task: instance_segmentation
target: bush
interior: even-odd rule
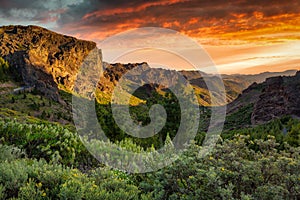
[[[300,195],[300,146],[290,141],[299,141],[299,122],[290,119],[278,124],[272,123],[264,128],[269,127],[269,130],[281,130],[285,127],[287,136],[278,141],[279,136],[275,132],[272,136],[265,133],[259,127],[250,131],[251,135],[247,135],[245,130],[240,130],[244,135],[233,134],[230,139],[220,141],[215,147],[211,154],[204,157],[198,156],[202,148],[193,142],[189,149],[185,150],[176,162],[160,170],[145,174],[129,174],[125,172],[104,167],[95,167],[91,169],[82,160],[86,159],[90,162],[86,157],[90,156],[77,137],[75,133],[60,125],[43,123],[24,124],[11,120],[1,120],[0,121],[0,199],[119,199],[223,199],[298,199]],[[104,151],[108,149],[127,150],[134,152],[152,152],[154,156],[156,152],[154,148],[145,149],[139,146],[131,139],[126,139],[119,142],[102,142],[94,143],[93,147]],[[167,161],[168,155],[160,160],[149,160],[148,164],[151,168],[153,163]],[[73,166],[77,166],[79,161],[85,168],[84,173]],[[171,138],[167,136],[165,145],[172,147]],[[120,159],[109,154],[110,159]],[[257,135],[260,130],[261,136]]]
[[[0,144],[0,161],[11,161],[21,157],[25,156],[25,153],[20,149],[16,147],[12,146],[8,146]]]
[[[66,167],[60,164],[48,163],[43,159],[39,160],[39,161],[26,158],[20,158],[20,150],[10,146],[0,145],[0,151],[5,153],[7,155],[7,159],[3,158],[0,162],[0,195],[1,199],[8,198],[31,199],[125,199],[140,199],[141,196],[141,192],[137,186],[133,185],[125,173],[110,170],[106,168],[98,168],[85,175],[77,169]],[[144,194],[143,199],[147,198]]]
[[[0,199],[5,199],[6,197],[5,192],[5,188],[1,183],[0,186]]]
[[[140,184],[141,189],[147,193],[152,193],[152,199],[273,199],[296,199],[300,194],[300,148],[294,148],[286,144],[285,149],[279,152],[277,148],[279,144],[276,142],[274,137],[270,136],[268,140],[256,140],[252,141],[249,136],[237,136],[232,140],[228,140],[218,145],[211,155],[203,158],[197,155],[201,148],[195,145],[190,149],[186,151],[184,155],[171,166],[163,169],[159,171],[148,174],[146,176]],[[259,151],[256,152],[249,147],[249,143],[257,144]]]
[[[74,164],[77,153],[78,155],[84,147],[82,145],[79,139],[76,134],[65,128],[59,125],[51,124],[45,124],[41,123],[37,124],[22,124],[18,122],[9,120],[0,120],[0,135],[4,144],[10,145],[14,144],[19,147],[25,149],[28,157],[35,158],[43,158],[48,161],[59,162],[67,165]]]
[[[1,162],[0,165],[0,184],[4,185],[6,189],[6,194],[12,195],[13,196],[17,196],[19,188],[26,183],[26,182],[28,178],[27,169],[23,166],[26,165],[26,161],[22,160],[15,160],[17,161],[7,162],[9,161]]]
[[[29,200],[33,199],[37,200],[44,199],[47,195],[44,190],[41,190],[41,184],[36,183],[31,179],[29,179],[28,182],[21,187],[19,192],[18,197],[23,200]]]

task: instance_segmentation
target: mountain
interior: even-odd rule
[[[282,75],[284,76],[288,76],[293,75],[298,71],[296,70],[286,70],[288,71],[280,72],[266,72],[258,74],[247,75],[239,74],[231,74],[233,75],[221,74],[221,75],[224,85],[226,92],[226,96],[228,104],[229,103],[239,96],[238,95],[242,93],[242,91],[249,87],[252,84],[256,82],[256,83],[260,83],[266,80],[266,78],[278,76]],[[206,88],[205,82],[203,78],[201,74],[205,77],[209,79],[210,80],[217,77],[212,75],[203,73],[203,71],[200,75],[200,73],[196,71],[180,71],[193,85],[196,89],[199,88]]]
[[[120,78],[130,70],[138,67],[142,69],[141,72],[141,76],[137,79],[131,80],[131,84],[138,85],[142,86],[144,82],[149,82],[149,80],[156,80],[160,79],[162,83],[173,82],[174,85],[176,79],[172,78],[176,73],[174,71],[167,69],[156,68],[151,70],[147,63],[124,64],[118,63],[113,64],[105,63],[104,66],[105,69],[103,75],[100,80],[98,87],[103,94],[102,96],[108,97],[113,91],[114,87],[118,82]],[[276,76],[281,75],[293,75],[298,71],[294,70],[288,70],[290,71],[278,72],[267,72],[259,74],[253,75],[241,75],[237,74],[233,75],[221,75],[226,93],[226,102],[230,103],[231,102],[238,97],[239,94],[253,83],[259,83],[263,82],[267,78]],[[199,104],[206,106],[210,106],[211,104],[210,93],[208,89],[205,81],[209,81],[209,83],[215,88],[221,90],[223,86],[221,85],[218,76],[204,73],[205,72],[193,71],[184,71],[178,71],[193,87],[198,98]],[[164,88],[163,86],[154,88],[150,88],[149,84],[145,89],[148,88],[148,92],[151,91],[160,90]],[[221,100],[218,105],[222,105]]]
[[[37,26],[4,26],[0,28],[0,56],[4,58],[9,64],[15,79],[16,80],[29,87],[34,87],[48,97],[56,101],[59,101],[58,86],[61,85],[68,90],[72,90],[76,74],[81,64],[90,51],[96,48],[96,43],[77,39],[73,37],[62,35]]]
[[[135,86],[143,86],[135,95],[133,105],[141,103],[155,91],[163,93],[166,88],[162,85],[148,84],[144,84],[152,80],[160,80],[162,84],[176,84],[175,71],[164,69],[159,69],[151,70],[147,63],[140,63],[126,64],[116,63],[114,64],[102,62],[102,54],[94,42],[80,40],[73,37],[62,35],[37,26],[4,26],[0,28],[0,56],[11,65],[9,70],[16,84],[10,89],[15,89],[21,86],[25,86],[25,88],[33,88],[38,91],[43,95],[57,102],[63,103],[61,98],[60,91],[72,92],[74,88],[74,82],[78,72],[83,62],[92,51],[95,51],[98,56],[99,69],[103,69],[103,75],[100,79],[96,96],[99,102],[108,103],[115,86],[123,75],[134,68],[139,68],[142,75],[138,78],[131,77],[127,85],[129,89]],[[255,75],[242,75],[238,74],[230,75],[222,75],[224,85],[226,92],[226,102],[217,102],[216,105],[222,105],[227,102],[231,102],[239,96],[248,86],[255,87],[254,81],[258,83],[262,82],[267,78],[280,75],[293,75],[297,71],[292,70],[283,72],[273,73],[268,72]],[[210,97],[210,93],[204,80],[209,81],[211,85],[218,89],[223,88],[217,76],[196,71],[179,71],[193,87],[198,98],[199,104],[206,106],[212,105]],[[239,107],[238,103],[231,104],[230,113],[235,107]],[[78,87],[86,87],[85,80],[81,80],[82,84]],[[256,99],[255,93],[250,97]],[[125,96],[130,94],[125,91]],[[217,96],[221,95],[214,91]]]
[[[262,124],[269,121],[273,119],[280,118],[287,115],[292,116],[298,118],[300,117],[300,102],[299,98],[300,94],[300,71],[294,76],[280,76],[268,78],[263,82],[258,84],[254,82],[250,87],[243,91],[241,95],[235,100],[229,104],[227,109],[229,117],[231,116],[235,116],[243,110],[244,116],[238,120],[246,121],[253,125]]]

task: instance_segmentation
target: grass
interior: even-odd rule
[[[15,111],[25,116],[31,116],[37,118],[48,120],[54,122],[59,122],[63,124],[70,124],[72,120],[71,112],[70,108],[63,105],[50,99],[48,99],[39,94],[33,93],[24,93],[16,94],[12,93],[14,87],[8,87],[6,88],[1,88],[2,96],[0,100],[0,110],[5,111],[2,109],[7,109],[6,111],[10,111],[5,114],[6,115],[14,114],[11,112]]]

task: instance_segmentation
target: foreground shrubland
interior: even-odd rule
[[[0,199],[7,199],[300,199],[300,148],[284,141],[278,142],[274,136],[267,136],[263,139],[256,139],[249,135],[239,135],[219,142],[211,153],[203,157],[199,153],[203,147],[193,144],[182,153],[181,157],[171,165],[155,172],[143,174],[131,174],[106,167],[96,162],[84,147],[75,133],[70,129],[57,124],[27,123],[20,123],[14,120],[0,120],[0,136],[1,140],[0,151]],[[126,149],[141,150],[139,146],[133,145],[132,141],[122,142],[122,148]],[[293,124],[292,134],[297,135],[297,125]]]

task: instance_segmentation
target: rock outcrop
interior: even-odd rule
[[[259,84],[253,83],[249,88],[245,89],[242,93],[238,98],[228,105],[227,111],[229,115],[236,113],[250,105],[253,105],[252,109],[251,120],[251,125],[261,124],[265,123],[273,119],[282,117],[287,115],[295,117],[300,117],[300,71],[294,76],[282,76],[267,78],[265,82]]]
[[[84,59],[89,53],[93,49],[97,48],[94,42],[79,40],[75,38],[55,33],[46,29],[36,26],[5,26],[0,28],[0,56],[9,62],[11,67],[15,72],[14,74],[18,80],[24,83],[24,85],[34,87],[46,96],[54,100],[59,101],[60,99],[58,93],[58,85],[62,85],[66,90],[72,90],[78,70]]]
[[[300,117],[300,70],[295,76],[291,77],[287,77],[279,76],[281,77],[268,78],[264,84],[264,88],[256,103],[255,103],[251,119],[252,124],[260,124],[285,115],[289,115],[297,117]]]

